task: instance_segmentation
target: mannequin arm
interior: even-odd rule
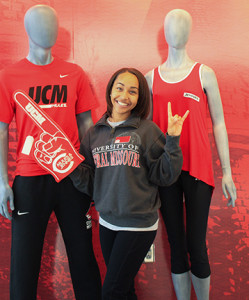
[[[11,216],[8,210],[8,206],[7,204],[9,200],[10,210],[14,210],[13,192],[8,182],[8,124],[1,122],[0,123],[0,214],[9,219],[11,219]]]
[[[217,80],[215,74],[212,69],[203,65],[201,77],[202,76],[203,87],[207,95],[208,103],[212,122],[214,137],[219,157],[221,163],[223,176],[222,181],[222,185],[223,193],[228,200],[228,206],[230,205],[235,206],[235,201],[237,197],[236,190],[232,177],[230,162],[229,149],[227,132],[225,124],[222,104],[218,85]]]
[[[147,119],[152,120],[153,114],[153,97],[152,90],[153,80],[152,75],[153,77],[153,71],[149,71],[145,76],[146,79],[149,87],[150,93],[150,112],[147,118]]]
[[[79,114],[76,116],[77,120],[78,129],[79,133],[79,139],[81,142],[81,140],[87,131],[92,125],[93,127],[93,123],[91,115],[91,111],[90,110]]]

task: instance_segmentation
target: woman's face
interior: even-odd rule
[[[113,107],[112,112],[111,121],[116,122],[126,120],[130,116],[131,112],[137,104],[139,96],[139,83],[137,78],[135,75],[128,72],[126,72],[118,75],[113,85],[111,92],[111,100]]]

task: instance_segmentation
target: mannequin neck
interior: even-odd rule
[[[168,56],[166,62],[166,67],[169,68],[181,68],[188,65],[193,63],[193,62],[189,57],[187,53],[186,48],[181,48],[179,49],[172,47],[169,46],[168,51]]]
[[[49,64],[53,61],[53,57],[51,52],[51,48],[45,49],[36,45],[30,41],[29,50],[28,56],[26,58],[32,63],[36,65],[45,65]]]
[[[180,81],[188,75],[195,62],[189,58],[185,49],[184,48],[178,49],[169,47],[168,57],[165,63],[161,65],[160,69],[161,75],[167,82],[176,82]]]

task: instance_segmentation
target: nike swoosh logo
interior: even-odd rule
[[[63,78],[68,76],[70,74],[66,74],[64,75],[60,74],[60,78]]]
[[[20,215],[24,215],[30,213],[28,212],[22,212],[18,211],[17,214]]]

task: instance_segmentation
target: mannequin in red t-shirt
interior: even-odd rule
[[[12,244],[10,294],[10,299],[35,299],[39,272],[42,246],[46,227],[50,214],[54,210],[62,231],[67,250],[74,289],[76,299],[90,298],[95,299],[100,299],[101,282],[98,267],[93,252],[91,238],[91,229],[88,213],[91,199],[84,199],[84,195],[78,193],[67,178],[61,183],[56,183],[49,174],[44,173],[38,176],[21,175],[14,179],[13,189],[9,186],[7,162],[8,152],[8,129],[10,120],[2,112],[0,122],[0,213],[5,217],[12,220]],[[46,5],[37,5],[30,8],[25,15],[24,22],[29,41],[29,52],[24,63],[29,71],[22,76],[31,76],[27,80],[32,83],[32,87],[45,84],[42,80],[52,80],[47,85],[56,83],[60,87],[59,76],[52,78],[53,74],[48,72],[46,66],[52,65],[55,60],[50,51],[56,42],[58,31],[58,20],[56,10]],[[82,92],[80,100],[72,100],[71,95],[79,95],[78,90],[72,90],[72,86],[79,86],[75,73],[83,73],[80,69],[67,62],[61,61],[60,65],[74,71],[71,81],[74,85],[68,84],[68,94],[69,100],[66,105],[70,106],[70,102],[74,101],[78,104],[73,103],[73,110],[77,105],[81,105],[74,120],[68,122],[77,123],[79,132],[70,135],[80,139],[93,123],[90,108],[84,110],[84,103],[90,102],[89,107],[94,103],[95,99],[88,84],[79,89],[89,92]],[[1,95],[5,95],[6,111],[12,111],[8,102],[11,95],[7,94],[5,87],[0,86],[3,91]],[[25,81],[15,86],[8,85],[8,89],[19,89],[26,88]],[[55,114],[55,123],[60,112],[60,106]],[[60,198],[58,203],[53,203],[53,198]],[[8,202],[12,213],[12,217],[8,210]],[[21,123],[23,129],[28,121]],[[18,119],[22,118],[19,110]],[[22,70],[18,70],[19,77]],[[80,78],[86,78],[82,74]],[[60,105],[55,106],[51,111]],[[84,221],[86,226],[84,230]]]
[[[164,26],[165,36],[168,46],[168,56],[166,61],[159,67],[160,73],[157,80],[162,82],[160,86],[176,84],[176,94],[177,92],[177,84],[184,81],[191,73],[195,63],[188,55],[186,48],[190,33],[192,24],[192,19],[189,13],[181,9],[174,9],[166,15]],[[213,70],[203,64],[199,77],[204,91],[205,92],[212,121],[213,131],[217,149],[223,173],[222,184],[223,193],[228,200],[228,205],[235,206],[236,194],[236,189],[232,177],[229,154],[228,140],[226,128],[224,120],[223,111],[219,90],[215,74]],[[187,215],[191,201],[195,191],[195,183],[204,186],[209,187],[209,194],[205,208],[205,223],[200,237],[206,246],[205,239],[208,213],[212,192],[212,187],[200,180],[202,179],[193,177],[184,169],[185,176],[181,175],[178,186],[174,186],[174,194],[171,189],[166,199],[167,188],[163,188],[160,192],[160,196],[162,201],[162,207],[161,211],[166,225],[171,246],[171,257],[177,249],[172,248],[172,243],[178,244],[177,238],[174,231],[174,225],[178,225],[176,220],[172,216],[171,227],[169,224],[169,215],[176,213],[174,204],[170,207],[167,203],[171,196],[173,204],[177,202],[174,196],[182,189],[185,197]],[[210,270],[208,260],[206,258],[207,269],[206,273],[203,273],[199,264],[200,273],[206,274],[199,277],[195,274],[187,262],[183,268],[171,267],[173,283],[178,300],[190,299],[191,283],[191,278],[193,283],[198,300],[209,299],[210,275]],[[152,96],[152,107],[157,105],[155,101],[157,96],[160,91],[154,91],[155,69],[146,74],[146,78],[150,88]],[[192,184],[190,189],[192,194],[186,194],[185,190],[187,180],[183,188],[182,181],[191,179]],[[190,114],[187,123],[198,116],[193,116],[193,111],[189,107]],[[190,252],[190,261],[193,268],[191,257],[195,255],[188,247],[185,254],[187,259],[187,252]],[[167,99],[167,86],[165,89],[165,104],[173,99]],[[196,200],[202,201],[201,197],[205,192],[204,188]],[[205,156],[204,161],[199,163],[199,168],[205,168]],[[193,215],[191,212],[188,219],[194,224]],[[182,210],[182,196],[181,194],[179,202]],[[196,137],[196,146],[200,141],[200,137]],[[185,233],[183,233],[183,243],[186,243]],[[154,121],[153,109],[151,109],[151,117]],[[193,100],[184,98],[184,102]],[[164,217],[165,210],[167,210],[167,217]],[[185,228],[181,228],[180,231],[185,232]],[[200,243],[197,238],[195,244]],[[188,246],[192,247],[188,239]],[[187,238],[191,235],[186,232]],[[160,105],[156,108],[160,111]],[[165,115],[165,123],[167,119],[167,115]],[[195,228],[198,227],[195,221]],[[174,268],[181,271],[174,271]],[[193,139],[193,135],[188,137]],[[203,118],[207,118],[204,114]]]

